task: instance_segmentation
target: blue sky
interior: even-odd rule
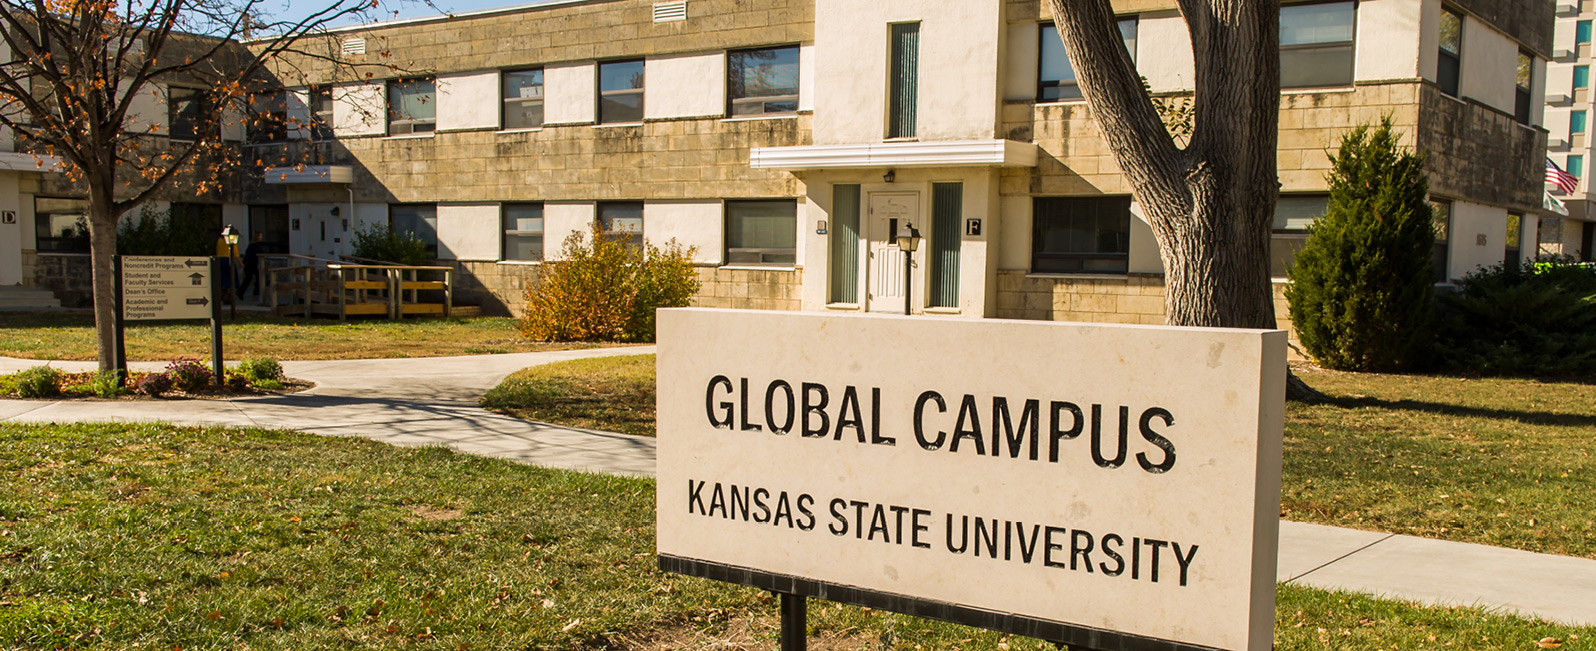
[[[431,5],[425,0],[379,0],[380,6],[376,9],[368,11],[366,20],[356,21],[343,21],[340,25],[377,20],[390,20],[431,16],[447,13],[454,13],[530,4],[535,4],[540,0],[431,0]],[[274,20],[300,19],[309,14],[332,5],[337,0],[266,0],[260,4],[260,9]]]

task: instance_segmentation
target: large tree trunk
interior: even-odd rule
[[[1110,0],[1051,0],[1051,8],[1079,83],[1105,139],[1127,177],[1160,246],[1165,275],[1166,320],[1169,325],[1275,329],[1270,270],[1270,234],[1278,191],[1277,160],[1279,93],[1279,0],[1177,0],[1191,36],[1195,67],[1194,115],[1190,143],[1183,149],[1175,145],[1122,46]],[[1291,394],[1300,395],[1305,386],[1293,378]]]
[[[90,180],[89,220],[93,299],[93,306],[97,335],[98,368],[102,371],[115,370],[117,365],[115,320],[120,298],[116,295],[114,260],[116,252],[116,235],[117,217],[114,207],[114,197],[110,186],[106,183]]]

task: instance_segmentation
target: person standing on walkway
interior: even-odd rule
[[[242,280],[240,284],[239,297],[247,297],[253,292],[259,296],[258,277],[260,256],[265,246],[264,241],[264,233],[257,232],[252,235],[251,241],[244,252],[242,260],[243,268]]]

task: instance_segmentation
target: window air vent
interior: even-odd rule
[[[364,38],[356,37],[343,39],[341,43],[341,50],[343,55],[357,55],[366,53],[366,42]]]
[[[679,0],[672,2],[655,3],[653,6],[653,20],[657,23],[661,22],[682,21],[687,19],[687,4],[686,0]]]

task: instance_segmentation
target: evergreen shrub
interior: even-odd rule
[[[1344,136],[1329,173],[1330,197],[1326,213],[1310,227],[1310,237],[1287,273],[1292,282],[1285,290],[1293,325],[1308,355],[1325,368],[1354,371],[1395,371],[1413,367],[1423,358],[1431,338],[1433,280],[1431,262],[1435,238],[1422,156],[1400,146],[1389,116],[1378,127],[1360,126]]]
[[[56,396],[60,394],[63,379],[61,373],[55,368],[48,366],[38,366],[18,372],[15,376],[15,392],[22,398],[46,398]]]
[[[1459,282],[1458,292],[1441,297],[1436,351],[1442,367],[1448,371],[1468,374],[1550,376],[1596,375],[1596,268],[1559,261],[1546,261],[1528,266],[1504,264],[1472,273]]]

